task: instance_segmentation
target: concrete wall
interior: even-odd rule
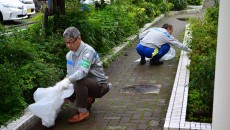
[[[230,11],[229,9],[230,5],[230,1],[228,0],[221,0],[220,3],[219,17],[218,34],[217,48],[216,65],[215,79],[214,96],[213,119],[212,123],[213,125],[213,130],[229,130],[230,128],[230,119],[229,121],[230,113],[230,42],[229,38],[230,24]]]

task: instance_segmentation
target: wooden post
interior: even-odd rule
[[[44,25],[43,25],[45,29],[46,30],[48,26],[48,19],[49,11],[47,7],[45,8],[44,17]]]

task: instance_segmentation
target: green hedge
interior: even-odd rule
[[[187,0],[188,5],[201,5],[203,2],[203,0]]]
[[[49,54],[38,49],[37,50],[37,45],[21,39],[16,38],[16,36],[10,35],[9,37],[7,36],[1,38],[0,52],[0,87],[1,85],[0,94],[1,96],[0,105],[4,107],[0,107],[0,124],[3,125],[7,121],[13,117],[18,116],[27,105],[27,103],[33,103],[33,93],[37,87],[46,87],[53,84],[60,79],[60,76],[62,73],[58,67],[57,69],[52,62],[47,62],[40,54],[45,54],[46,56],[55,57],[51,54]]]
[[[110,5],[105,6],[103,9],[97,10],[92,6],[88,5],[89,10],[85,11],[79,10],[80,6],[79,3],[74,3],[70,0],[66,2],[66,15],[62,15],[58,18],[54,16],[55,17],[50,17],[50,24],[53,24],[55,20],[59,29],[56,30],[57,27],[49,27],[50,32],[56,31],[57,33],[62,31],[69,26],[74,26],[80,29],[82,36],[83,41],[91,45],[101,54],[106,54],[111,48],[124,42],[125,38],[138,32],[138,28],[142,27],[145,23],[149,22],[164,11],[165,12],[169,10],[167,5],[161,12],[161,10],[153,7],[154,5],[150,3],[145,3],[134,5],[129,2],[122,1],[118,1],[114,2]],[[148,5],[152,5],[151,7]],[[162,1],[163,4],[163,0]]]
[[[210,123],[212,120],[213,97],[214,86],[215,70],[216,49],[217,41],[218,18],[218,11],[219,9],[217,4],[214,7],[207,10],[204,19],[192,19],[190,20],[192,32],[192,36],[191,49],[193,50],[189,57],[190,57],[191,61],[189,68],[190,70],[190,75],[189,88],[187,118],[189,121],[208,122]]]
[[[176,11],[185,10],[187,8],[187,4],[186,0],[168,0],[168,2],[172,3],[174,5],[172,9],[172,10]]]

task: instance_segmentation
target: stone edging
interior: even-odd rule
[[[34,115],[34,114],[29,111],[28,112],[28,107],[25,111],[24,115],[20,117],[20,118],[14,121],[13,121],[6,126],[5,127],[1,126],[0,130],[27,130],[31,128],[32,127],[37,124],[37,123],[40,119]],[[139,35],[134,35],[127,39],[128,41],[121,45],[113,48],[113,53],[110,55],[105,56],[102,61],[103,63],[107,63],[111,61],[113,60],[111,59],[123,50],[123,49],[129,45],[129,42],[133,42],[133,41],[137,40],[138,36]],[[150,23],[145,24],[145,26],[138,32],[141,32],[147,29],[152,26],[157,22],[166,16],[163,13],[162,15],[154,19],[154,21]],[[172,15],[186,13],[196,13],[200,11],[202,9],[198,9],[194,8],[196,9],[181,11],[175,11],[168,13]]]
[[[188,93],[189,75],[189,71],[187,68],[190,62],[189,58],[187,56],[187,52],[183,51],[181,51],[180,59],[179,62],[175,79],[168,108],[165,120],[164,129],[165,130],[211,130],[212,128],[210,123],[191,122],[187,122],[186,119],[187,102],[188,98]],[[183,43],[184,44],[188,43],[188,40],[191,40],[191,29],[190,31],[188,25],[186,25],[185,35]]]
[[[32,113],[27,109],[29,108],[26,108],[24,113],[23,116],[22,116],[18,119],[10,123],[5,127],[1,127],[0,130],[25,130],[29,129],[38,123],[39,119],[38,117],[37,117]]]

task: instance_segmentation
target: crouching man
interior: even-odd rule
[[[95,99],[96,98],[100,98],[106,94],[109,90],[112,85],[110,85],[112,84],[107,82],[108,76],[106,76],[103,70],[102,62],[101,62],[99,57],[96,51],[89,45],[85,43],[81,40],[81,36],[79,31],[77,28],[73,27],[69,27],[64,31],[63,35],[65,39],[65,43],[67,47],[70,51],[68,52],[66,56],[67,64],[67,76],[61,81],[61,85],[62,89],[66,89],[71,83],[74,85],[74,96],[76,100],[74,103],[78,110],[77,114],[76,114],[67,121],[70,123],[77,123],[87,119],[91,116],[89,110],[91,106]]]
[[[174,27],[170,24],[165,23],[162,27],[163,28],[158,28],[154,27],[147,30],[143,32],[139,35],[139,42],[136,49],[141,58],[140,63],[142,65],[143,65],[147,62],[146,61],[145,57],[150,58],[151,58],[150,63],[150,65],[160,65],[164,62],[159,60],[170,50],[170,45],[181,49],[185,51],[189,52],[192,50],[186,46],[187,45],[181,43],[176,39],[172,36],[173,28]]]

